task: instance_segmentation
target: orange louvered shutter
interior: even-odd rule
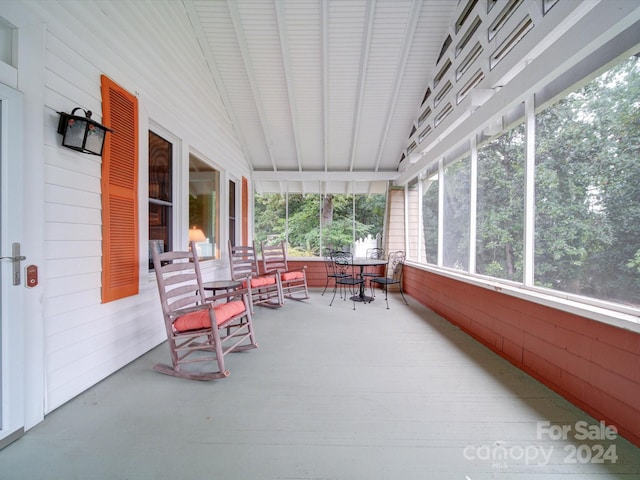
[[[137,98],[103,75],[101,81],[103,116],[103,124],[114,131],[107,134],[102,157],[102,225],[103,229],[102,254],[102,303],[138,294],[139,276],[138,241],[138,202],[137,198],[138,174],[138,119]]]

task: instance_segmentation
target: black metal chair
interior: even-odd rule
[[[325,286],[321,295],[325,295],[324,294],[330,283],[333,279],[334,293],[337,288],[336,279],[341,276],[345,276],[348,274],[342,274],[337,272],[335,267],[334,260],[334,254],[338,254],[343,252],[336,251],[330,250],[324,257],[324,262],[326,273],[326,281]]]
[[[347,292],[351,292],[351,298],[353,302],[353,309],[355,310],[356,299],[359,295],[361,286],[364,284],[364,278],[362,278],[356,270],[353,264],[353,255],[349,252],[334,252],[333,256],[334,264],[337,276],[335,280],[336,285],[330,305],[331,307],[335,298],[336,290],[340,287],[344,287],[345,291],[344,301],[346,300]]]
[[[389,253],[387,265],[385,269],[385,276],[381,277],[371,278],[370,281],[383,287],[385,292],[385,296],[386,308],[389,309],[388,298],[388,289],[390,285],[398,285],[404,303],[408,305],[403,293],[402,282],[403,265],[404,263],[405,255],[403,251],[397,251]]]
[[[372,298],[375,294],[371,280],[372,278],[384,276],[382,272],[381,274],[377,266],[370,270],[366,270],[361,274],[365,279],[365,284],[368,279],[369,287],[371,292]],[[385,259],[385,253],[384,249],[380,248],[370,248],[366,250],[366,259]]]

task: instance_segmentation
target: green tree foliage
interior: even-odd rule
[[[468,271],[469,260],[470,218],[470,156],[460,160],[445,167],[444,180],[444,205],[443,266]]]
[[[477,273],[519,282],[523,282],[523,240],[524,218],[524,125],[522,124],[478,149],[478,168],[476,269]]]
[[[569,292],[622,302],[636,303],[640,293],[640,277],[635,261],[640,245],[637,229],[640,224],[640,73],[638,58],[632,57],[537,115],[536,134],[536,214],[535,279],[538,284]]]
[[[426,262],[437,265],[438,259],[438,251],[439,203],[439,185],[438,176],[433,173],[424,181],[422,202],[423,220],[423,225],[425,248]]]
[[[640,60],[634,56],[612,68],[589,83],[536,114],[535,216],[534,277],[536,285],[620,303],[638,305],[640,296],[640,237],[637,232],[640,225]],[[478,148],[478,164],[476,224],[476,272],[486,275],[523,282],[524,183],[524,128],[519,126]],[[446,166],[444,174],[443,265],[465,269],[468,247],[469,189],[470,179],[466,159]],[[422,205],[427,261],[436,264],[438,206],[436,185],[426,182]]]
[[[257,242],[266,240],[273,241],[288,241],[290,256],[321,256],[320,226],[322,222],[322,246],[324,250],[335,248],[347,248],[352,245],[353,239],[382,233],[384,212],[386,200],[385,195],[356,195],[355,200],[356,222],[353,218],[354,202],[352,195],[328,194],[324,195],[310,194],[306,195],[296,194],[288,194],[288,223],[287,220],[287,205],[285,196],[279,194],[255,195],[255,237]],[[320,214],[322,201],[322,218]]]

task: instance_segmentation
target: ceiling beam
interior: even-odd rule
[[[236,0],[227,0],[227,4],[235,31],[243,62],[253,96],[255,105],[265,139],[268,153],[274,170],[278,169],[277,168],[272,149],[273,141],[269,128],[266,114],[263,107],[263,103],[260,92],[257,86],[256,76],[251,59],[239,12],[237,6]]]
[[[400,61],[396,70],[393,93],[388,106],[385,125],[378,150],[378,153],[374,169],[378,170],[382,157],[392,121],[394,112],[401,86],[405,73],[406,65],[420,17],[420,12],[422,8],[422,0],[413,0],[412,7],[410,12],[402,49]]]
[[[350,172],[344,171],[282,171],[256,171],[252,172],[252,181],[288,182],[297,181],[303,182],[320,181],[326,182],[335,181],[343,182],[346,181],[364,181],[368,182],[381,181],[392,181],[399,177],[401,173],[396,171],[376,172],[366,171],[354,171]]]
[[[322,0],[322,5],[321,28],[322,36],[321,40],[322,44],[322,67],[323,77],[322,94],[323,110],[322,114],[323,118],[323,144],[324,170],[328,172],[328,134],[329,130],[328,121],[328,113],[329,109],[328,104],[328,88],[329,84],[328,75],[328,67],[329,35],[328,31],[329,17],[329,0]]]
[[[373,25],[375,14],[376,0],[371,0],[367,3],[366,22],[365,29],[363,34],[364,38],[360,64],[360,75],[355,108],[355,116],[352,131],[352,139],[350,165],[349,170],[353,171],[355,161],[358,135],[362,110],[362,106],[370,48],[373,29]]]
[[[254,168],[250,160],[248,144],[242,133],[242,129],[238,120],[234,113],[234,109],[231,101],[219,72],[219,70],[202,25],[199,19],[199,15],[195,6],[193,0],[183,0],[189,18],[206,61],[208,69],[224,105],[226,113],[237,137],[246,159],[249,168]]]
[[[291,117],[291,127],[293,132],[296,155],[298,166],[298,170],[302,172],[302,158],[299,129],[298,110],[294,85],[291,70],[290,52],[288,47],[289,43],[286,27],[286,15],[285,17],[283,2],[276,1],[275,5],[276,19],[280,41],[281,50],[285,80],[287,90],[289,105],[289,109]]]

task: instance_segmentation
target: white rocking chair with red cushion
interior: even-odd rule
[[[274,272],[266,274],[260,274],[259,269],[258,262],[255,250],[255,245],[249,246],[234,246],[229,240],[228,245],[231,276],[233,280],[242,282],[243,288],[247,289],[250,308],[252,313],[254,313],[254,305],[260,305],[270,307],[281,307],[284,303],[284,297],[280,277]]]
[[[284,297],[295,300],[310,299],[306,277],[306,265],[298,269],[289,269],[284,242],[281,242],[277,245],[268,245],[262,242],[261,246],[263,273],[277,273],[280,278]]]
[[[251,314],[246,291],[235,290],[229,293],[206,297],[195,247],[192,241],[190,252],[179,251],[162,253],[152,248],[152,258],[158,287],[172,365],[157,363],[153,370],[174,376],[197,380],[209,380],[228,377],[229,373],[225,366],[224,357],[231,352],[257,348],[253,330]],[[194,364],[214,363],[218,369],[203,371]]]

